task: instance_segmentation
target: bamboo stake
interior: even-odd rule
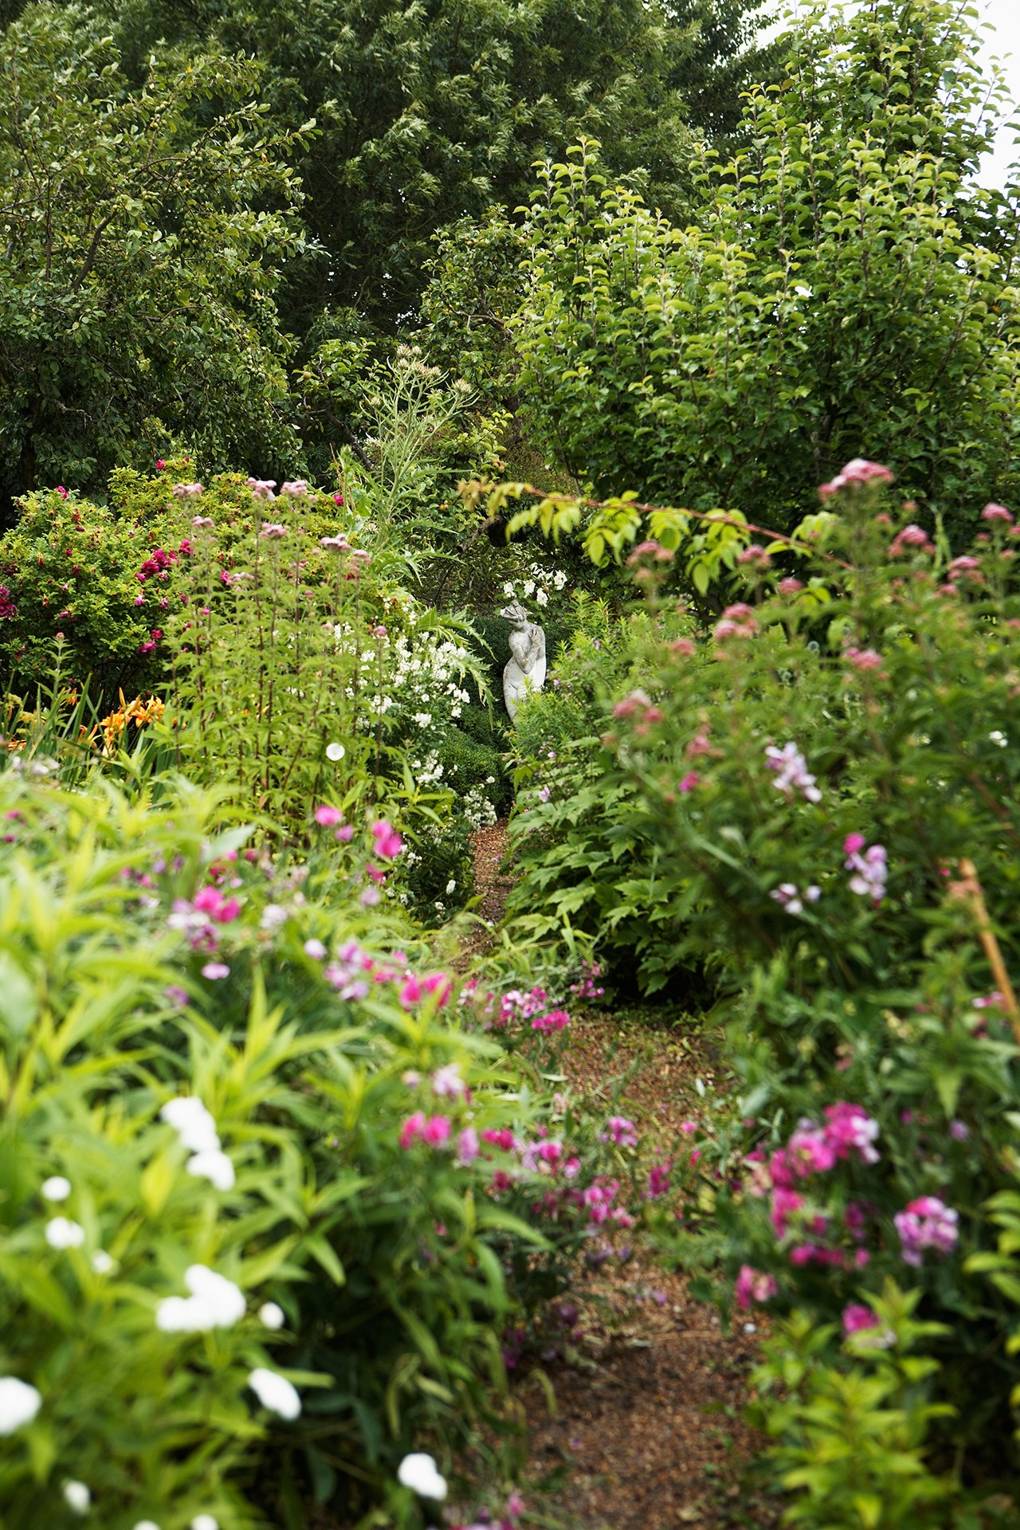
[[[975,865],[968,857],[959,861],[961,879],[950,886],[951,894],[969,904],[986,957],[998,991],[1002,997],[1002,1007],[1008,1017],[1016,1041],[1020,1045],[1020,1005],[1009,977],[999,944],[992,926]]]

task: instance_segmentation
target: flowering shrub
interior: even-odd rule
[[[522,796],[514,835],[524,874],[520,907],[550,893],[563,919],[585,919],[594,903],[607,927],[600,947],[613,966],[630,952],[647,987],[695,978],[710,987],[744,1089],[735,1112],[707,1125],[680,1201],[689,1228],[710,1208],[706,1242],[727,1260],[737,1308],[805,1311],[826,1336],[818,1359],[842,1374],[862,1365],[860,1349],[884,1341],[880,1302],[890,1280],[909,1293],[922,1327],[909,1340],[924,1365],[903,1361],[896,1387],[915,1372],[927,1408],[913,1447],[954,1501],[964,1477],[987,1477],[1009,1431],[1008,1296],[984,1286],[978,1274],[995,1232],[980,1204],[1008,1187],[1003,1156],[1012,1139],[1020,1021],[1005,973],[1020,957],[1015,910],[1018,768],[1010,742],[1020,678],[1020,598],[1015,591],[1015,520],[1002,506],[987,506],[973,547],[954,558],[884,498],[886,473],[853,463],[826,490],[830,509],[814,568],[778,548],[738,564],[739,594],[702,640],[673,635],[670,600],[660,582],[630,629],[630,667],[571,757],[542,767],[547,790]],[[608,802],[613,816],[601,855],[588,843],[588,815]],[[533,718],[573,704],[549,694],[530,705]],[[687,1258],[693,1246],[673,1225],[666,1243]],[[804,1503],[804,1523],[837,1523]],[[948,1440],[959,1453],[949,1472]]]
[[[11,1527],[70,1523],[83,1503],[106,1525],[244,1525],[254,1501],[271,1518],[304,1486],[352,1510],[391,1478],[399,1457],[423,1437],[441,1438],[447,1455],[500,1388],[504,1359],[535,1306],[561,1291],[566,1262],[520,1212],[570,1181],[552,1160],[553,1102],[528,1065],[510,1063],[493,1040],[460,1025],[449,978],[371,897],[406,848],[384,817],[356,820],[324,802],[314,814],[307,862],[253,848],[247,829],[216,829],[215,800],[164,784],[159,807],[119,794],[101,777],[68,794],[51,774],[9,770],[1,776],[0,896],[5,911],[0,1028],[3,1091],[0,1429],[6,1434],[0,1504]],[[577,1180],[586,1195],[622,1148],[608,1141]],[[576,1241],[585,1237],[590,1214],[572,1202]]]

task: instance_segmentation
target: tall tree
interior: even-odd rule
[[[42,482],[102,483],[112,464],[133,459],[153,417],[157,434],[185,433],[211,468],[247,461],[293,463],[298,447],[288,416],[286,364],[290,347],[280,328],[274,297],[284,259],[298,246],[296,177],[285,162],[298,148],[257,106],[258,67],[249,61],[208,54],[156,58],[139,87],[129,88],[116,48],[80,12],[34,5],[0,39],[0,495],[6,500]]]

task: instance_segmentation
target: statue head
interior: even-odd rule
[[[513,601],[501,610],[499,614],[510,622],[514,627],[523,627],[529,625],[530,619],[526,610],[518,601]]]

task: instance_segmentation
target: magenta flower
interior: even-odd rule
[[[533,1017],[531,1024],[531,1028],[536,1031],[547,1034],[563,1030],[569,1023],[569,1015],[567,1011],[559,1009],[550,1011],[543,1015]]]
[[[315,810],[314,817],[316,823],[320,826],[327,827],[339,824],[343,818],[343,814],[337,807],[327,804],[321,804]]]
[[[439,1115],[430,1117],[426,1120],[420,1134],[423,1141],[426,1145],[436,1147],[444,1145],[449,1139],[451,1134],[451,1122],[447,1116]]]
[[[871,1164],[878,1162],[880,1156],[874,1144],[879,1134],[879,1124],[860,1106],[846,1102],[840,1101],[826,1107],[824,1132],[827,1141],[833,1148],[838,1159],[844,1160],[854,1151],[864,1163]]]
[[[371,830],[375,843],[375,853],[383,859],[393,859],[403,850],[404,843],[400,836],[387,820],[382,819],[375,822],[371,825]]]
[[[873,844],[861,853],[864,838],[859,835],[850,835],[844,843],[844,849],[853,842],[854,848],[848,851],[845,866],[855,874],[850,878],[849,889],[857,895],[870,897],[877,906],[885,896],[888,872],[886,848],[880,844]]]
[[[778,1187],[773,1190],[770,1203],[770,1218],[776,1238],[781,1239],[785,1236],[788,1229],[789,1218],[802,1209],[805,1200],[797,1191]]]
[[[678,791],[682,794],[686,794],[692,791],[700,784],[701,778],[700,774],[696,771],[688,771],[678,782]]]
[[[757,1270],[749,1265],[743,1264],[740,1268],[735,1284],[734,1293],[737,1306],[743,1311],[749,1310],[754,1303],[762,1304],[770,1300],[777,1292],[778,1286],[774,1276]]]
[[[648,1177],[647,1199],[652,1200],[661,1198],[669,1192],[672,1163],[669,1159],[651,1166]]]
[[[903,1261],[916,1267],[922,1264],[924,1252],[929,1249],[944,1255],[952,1251],[958,1240],[958,1212],[944,1204],[938,1197],[924,1196],[909,1202],[905,1209],[894,1217],[894,1224],[899,1235]]]
[[[422,1111],[417,1111],[405,1120],[401,1128],[399,1139],[400,1148],[407,1150],[422,1134],[426,1124],[426,1117]]]
[[[621,1116],[613,1115],[608,1119],[606,1131],[599,1134],[600,1141],[610,1141],[616,1145],[623,1147],[636,1146],[638,1141],[638,1135],[635,1125],[627,1118]]]

